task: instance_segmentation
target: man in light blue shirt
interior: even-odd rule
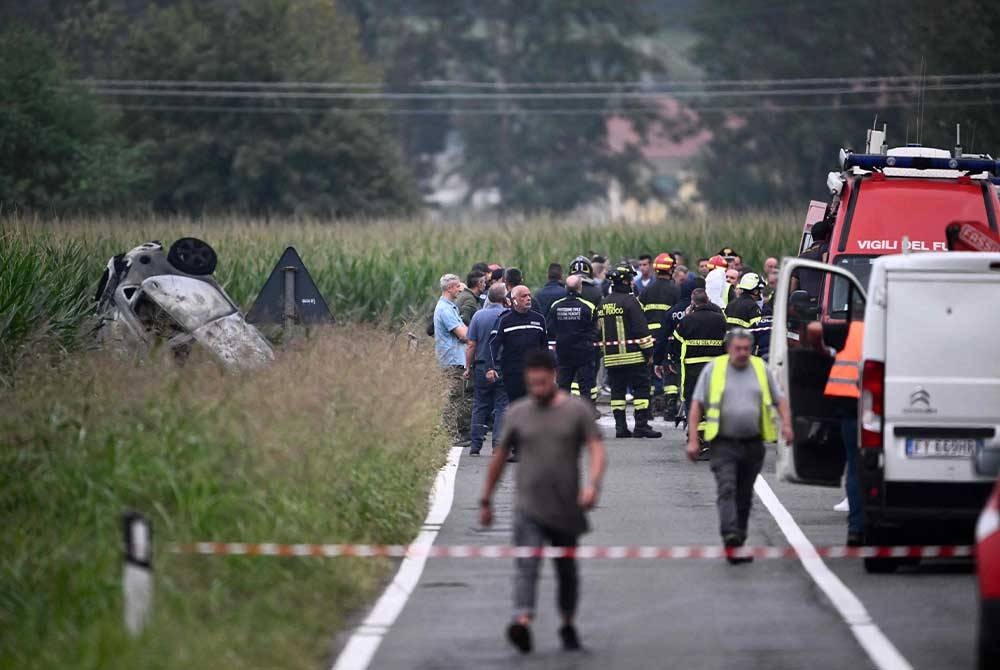
[[[445,426],[453,426],[455,443],[460,446],[468,442],[471,420],[471,388],[466,379],[465,370],[465,344],[467,337],[467,329],[461,319],[455,300],[462,289],[462,284],[455,274],[445,274],[440,279],[441,296],[435,308],[433,321],[434,325],[435,349],[439,364],[445,371],[451,382],[451,395],[449,404],[445,412]]]

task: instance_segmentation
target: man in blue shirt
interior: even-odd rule
[[[468,439],[471,417],[471,404],[465,376],[465,359],[464,344],[467,338],[467,329],[461,320],[455,300],[462,288],[459,278],[453,274],[444,274],[440,280],[441,296],[435,308],[433,321],[434,325],[435,349],[439,364],[447,373],[452,384],[450,401],[445,413],[445,425],[454,425],[456,444],[461,444]]]
[[[487,419],[492,415],[493,419],[493,450],[497,447],[503,417],[508,405],[508,399],[502,378],[489,381],[485,375],[491,361],[489,342],[491,335],[496,332],[499,319],[505,308],[506,286],[498,282],[488,289],[488,301],[485,308],[476,312],[473,316],[468,329],[466,355],[466,376],[473,380],[473,396],[470,456],[479,456],[485,437]]]

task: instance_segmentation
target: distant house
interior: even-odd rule
[[[698,116],[673,98],[664,97],[659,102],[660,116],[666,123],[656,124],[651,128],[646,141],[642,142],[631,120],[622,116],[611,116],[606,119],[608,145],[613,152],[621,152],[631,145],[636,145],[647,163],[641,174],[643,182],[654,195],[643,202],[623,194],[620,184],[614,181],[608,184],[606,198],[580,208],[580,212],[599,220],[618,219],[655,223],[664,220],[671,208],[700,208],[692,163],[712,135],[709,130],[697,130]],[[449,131],[444,150],[434,158],[435,169],[427,185],[426,204],[433,210],[444,213],[460,214],[462,210],[485,211],[495,208],[501,201],[501,194],[495,189],[485,189],[470,193],[468,183],[461,177],[459,168],[463,159],[464,147],[457,132]],[[676,129],[677,137],[671,136],[668,127]]]
[[[678,129],[679,137],[673,137],[663,124],[656,124],[650,129],[646,141],[642,142],[632,122],[621,116],[609,117],[606,122],[609,148],[615,152],[622,152],[630,145],[636,145],[648,164],[643,175],[643,181],[653,192],[654,196],[642,203],[632,197],[624,197],[617,183],[609,184],[607,202],[608,214],[615,219],[656,222],[664,219],[670,206],[699,207],[697,190],[693,175],[693,161],[712,136],[711,132],[705,129],[690,131],[686,129],[696,127],[698,119],[696,114],[673,98],[665,97],[659,100],[660,116],[670,127]]]

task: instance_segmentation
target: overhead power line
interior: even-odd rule
[[[923,85],[843,86],[814,88],[802,87],[796,88],[744,89],[700,91],[676,91],[668,93],[649,91],[593,92],[566,91],[560,92],[429,92],[425,93],[304,91],[207,89],[189,90],[150,88],[94,88],[97,94],[116,97],[188,98],[264,99],[418,101],[487,101],[491,100],[522,101],[539,100],[564,101],[605,100],[609,97],[626,100],[657,100],[667,97],[682,99],[827,96],[840,95],[846,96],[945,91],[980,91],[1000,89],[1000,80],[965,83],[927,83]]]
[[[306,107],[258,106],[233,106],[154,104],[125,104],[113,106],[119,109],[158,112],[223,113],[277,115],[321,114],[354,115],[421,116],[502,116],[513,115],[540,116],[612,116],[649,111],[635,108],[592,107],[570,108],[561,107],[526,109],[454,109],[412,109],[385,107],[348,108],[319,106]],[[855,110],[876,110],[911,106],[911,103],[899,102],[879,103],[861,103],[801,105],[713,106],[695,107],[694,111],[701,113],[782,113]],[[995,101],[988,99],[972,99],[959,101],[924,102],[925,107],[942,108],[993,105]]]
[[[369,91],[400,94],[427,89],[439,94],[437,89],[458,88],[477,88],[509,92],[538,90],[553,91],[565,89],[622,90],[635,89],[647,93],[683,91],[699,92],[724,86],[736,89],[768,87],[773,88],[827,86],[874,86],[931,83],[967,83],[1000,81],[1000,73],[974,73],[951,75],[900,75],[806,78],[668,80],[604,81],[551,81],[502,82],[455,80],[430,80],[414,82],[394,87],[372,82],[240,81],[131,79],[84,79],[77,82],[104,91],[115,89],[161,89],[294,91],[298,90]]]

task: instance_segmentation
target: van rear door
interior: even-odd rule
[[[794,482],[826,486],[840,486],[844,470],[846,455],[839,430],[844,408],[823,393],[834,361],[830,353],[818,350],[806,341],[806,330],[811,322],[822,323],[825,339],[845,341],[851,319],[863,319],[865,290],[850,271],[824,263],[798,258],[785,258],[782,263],[776,288],[774,318],[771,335],[769,364],[772,374],[788,395],[795,439],[789,444],[779,439],[777,469],[780,478]],[[820,274],[828,299],[820,300],[801,290],[791,291],[793,273],[815,272]]]
[[[918,265],[907,268],[902,258],[886,271],[885,368],[885,477],[886,481],[956,482],[989,481],[975,474],[970,460],[977,446],[996,443],[1000,428],[1000,356],[996,355],[1000,336],[1000,254],[953,253],[933,256],[945,256],[937,267],[929,264],[930,259],[916,259]]]

